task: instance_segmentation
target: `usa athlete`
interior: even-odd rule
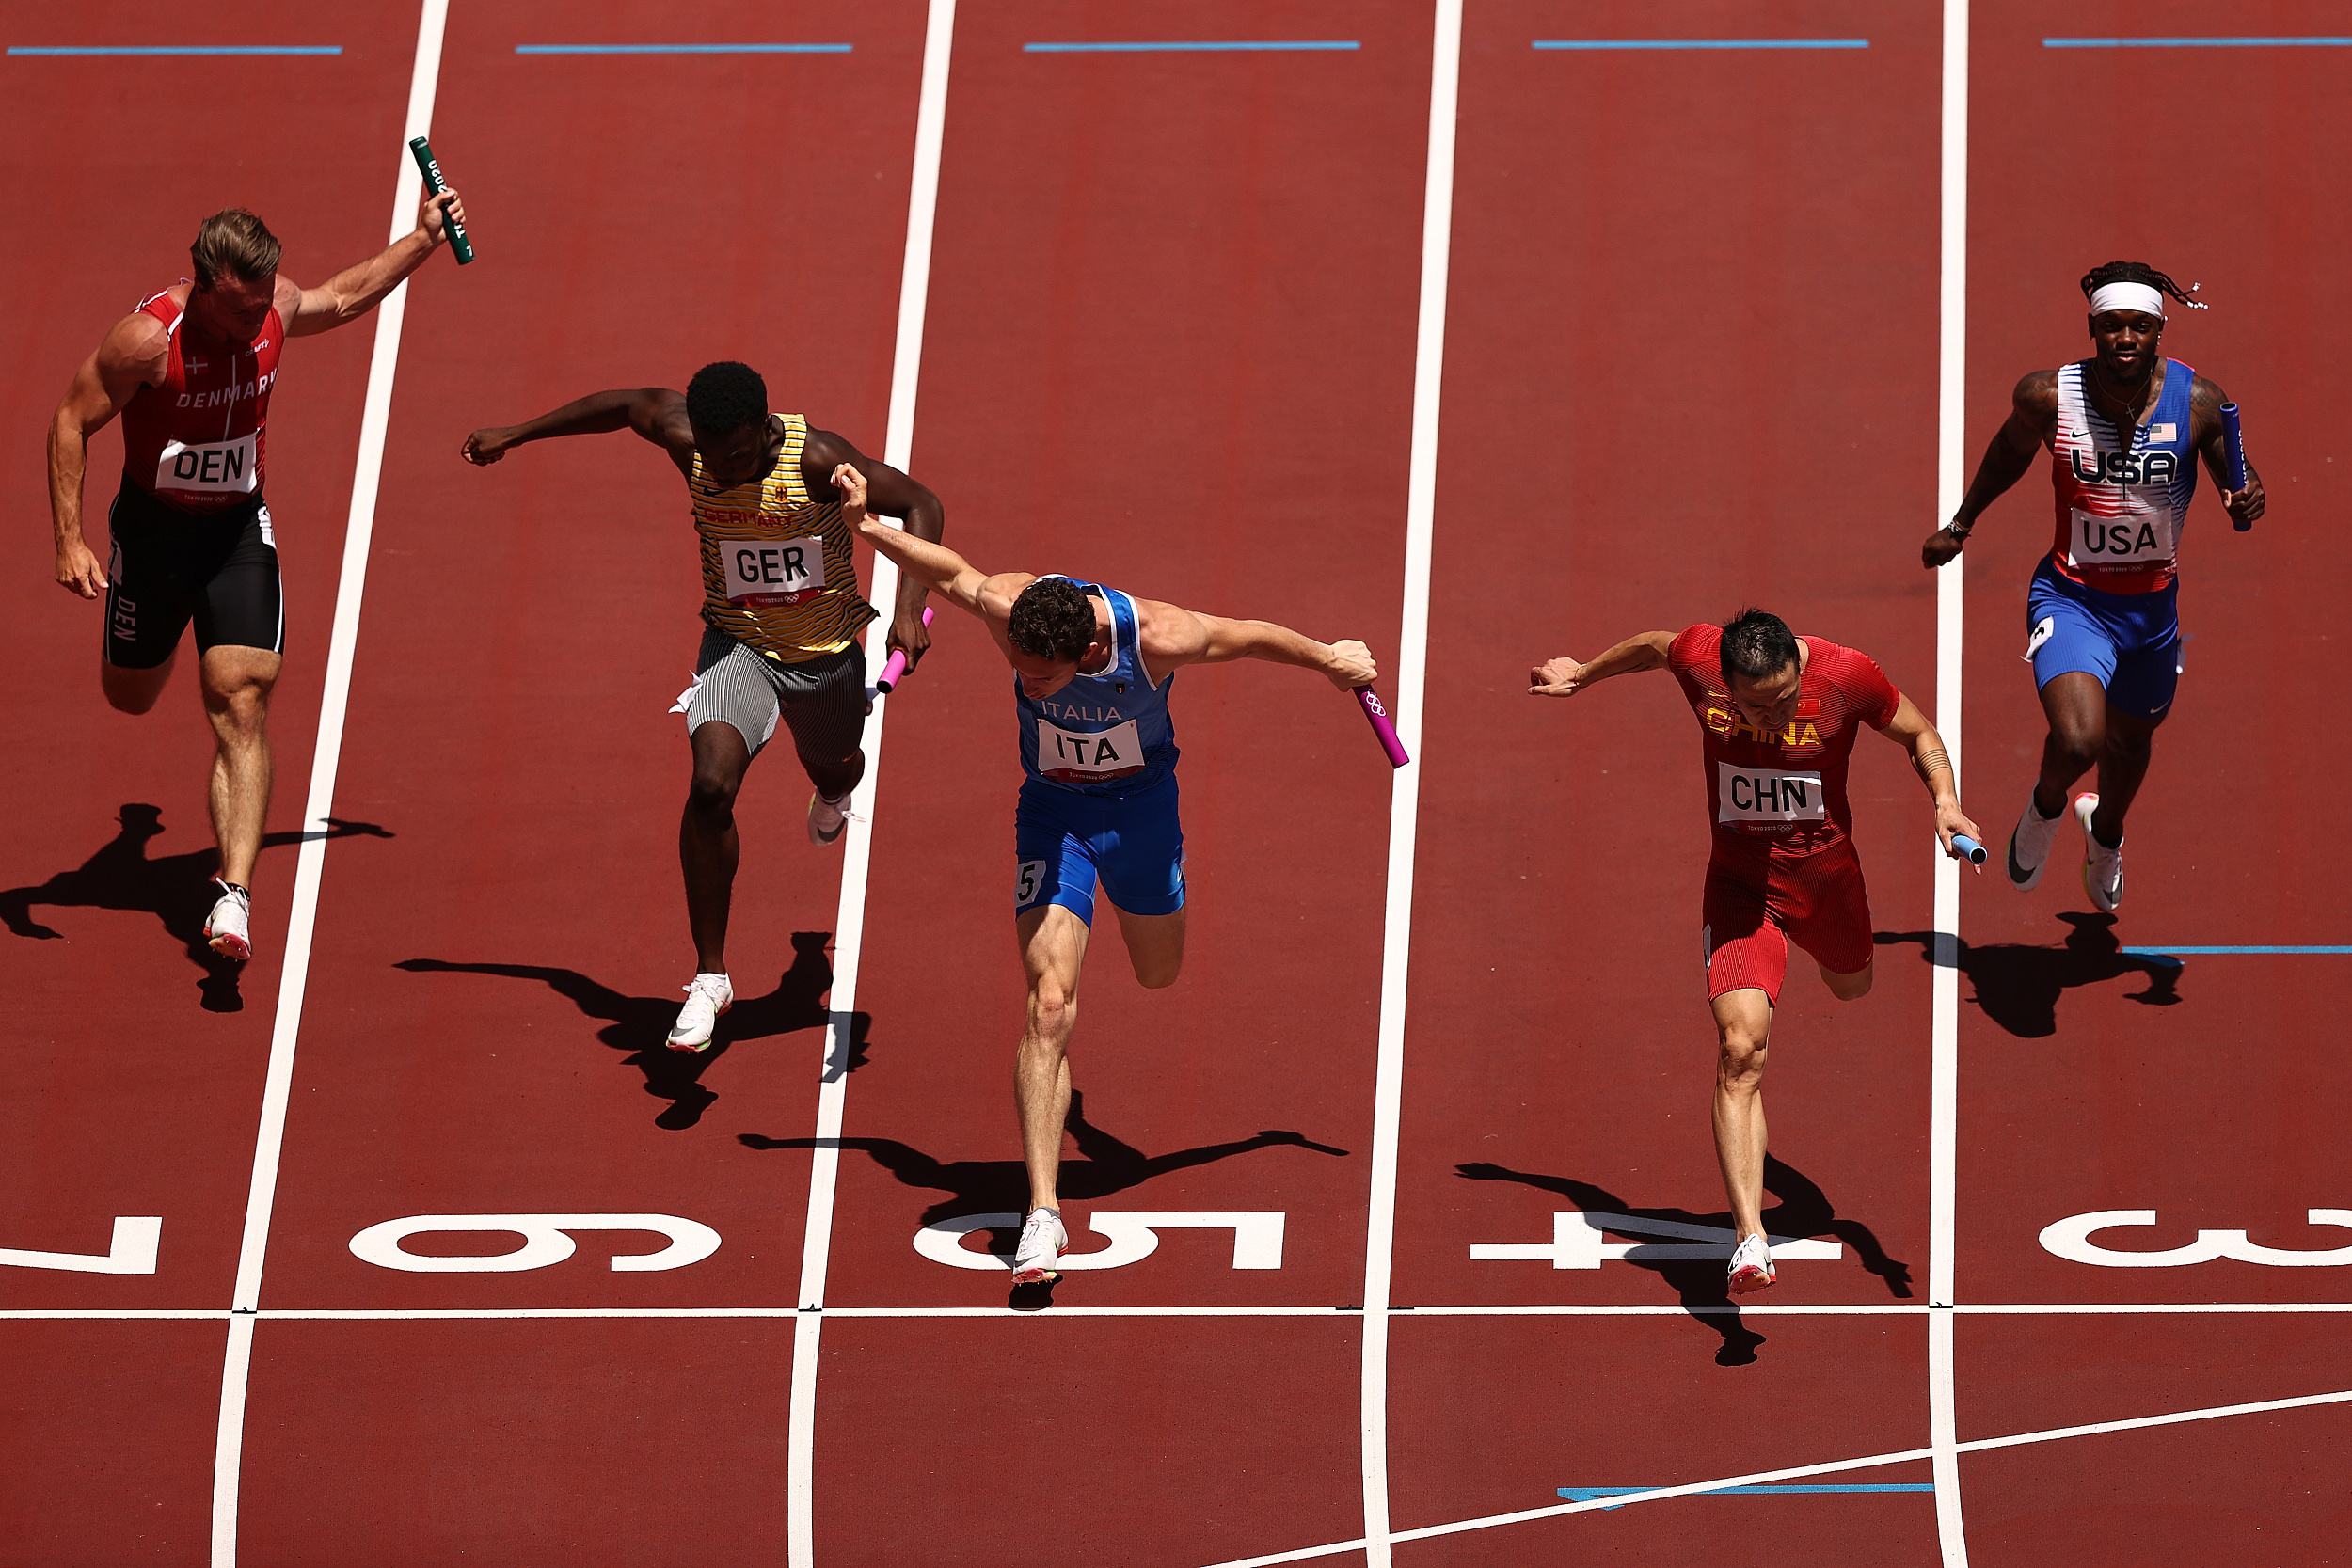
[[[834,478],[859,532],[907,573],[985,624],[1017,674],[1014,691],[1025,777],[1016,812],[1016,932],[1028,986],[1026,1020],[1017,1056],[1015,1092],[1031,1196],[1013,1260],[1016,1285],[1056,1278],[1053,1263],[1068,1243],[1056,1187],[1073,1086],[1068,1053],[1098,883],[1116,911],[1136,976],[1148,989],[1175,982],[1184,955],[1185,886],[1175,768],[1179,756],[1167,705],[1175,672],[1189,664],[1252,658],[1316,670],[1344,691],[1375,680],[1376,665],[1362,641],[1321,642],[1272,623],[1207,615],[1066,577],[980,573],[954,552],[866,517],[865,478],[846,466]]]
[[[1648,633],[1621,641],[1589,663],[1556,657],[1530,672],[1530,694],[1567,698],[1613,674],[1671,669],[1701,726],[1713,846],[1703,897],[1703,943],[1708,996],[1720,1039],[1712,1132],[1738,1239],[1729,1266],[1727,1289],[1740,1294],[1772,1285],[1775,1275],[1760,1219],[1767,1133],[1760,1089],[1772,1022],[1793,942],[1814,958],[1832,995],[1848,1002],[1867,994],[1873,981],[1873,929],[1861,866],[1852,840],[1847,780],[1851,747],[1861,726],[1873,728],[1905,749],[1932,799],[1935,830],[1947,855],[1955,833],[1980,836],[1959,804],[1954,775],[1937,731],[1867,656],[1820,638],[1796,638],[1778,617],[1752,608],[1726,624]]]
[[[673,710],[685,714],[693,770],[680,825],[679,850],[696,969],[666,1043],[673,1052],[704,1052],[734,997],[724,952],[740,847],[734,805],[750,766],[782,723],[814,788],[806,813],[808,837],[820,847],[838,841],[866,762],[861,750],[866,700],[861,632],[878,613],[860,592],[850,532],[830,477],[844,462],[866,463],[874,474],[874,502],[922,537],[937,540],[945,527],[939,497],[898,469],[865,459],[848,440],[797,414],[771,414],[765,381],[747,364],[723,360],[697,370],[685,388],[625,388],[593,393],[516,426],[480,428],[465,438],[460,454],[477,467],[495,464],[516,446],[550,437],[628,429],[665,452],[687,484],[701,547],[704,626],[691,685]],[[889,641],[918,659],[929,644],[921,583],[902,581]]]
[[[2015,886],[2030,890],[2042,875],[2071,786],[2095,764],[2098,788],[2075,799],[2074,814],[2086,832],[2084,887],[2097,909],[2113,913],[2122,901],[2124,818],[2148,771],[2153,734],[2170,711],[2179,673],[2178,553],[2201,457],[2233,519],[2249,524],[2265,513],[2265,490],[2249,463],[2246,489],[2231,494],[2219,407],[2229,399],[2218,386],[2161,353],[2167,298],[2202,308],[2167,276],[2140,262],[2112,261],[2084,276],[2093,357],[2027,375],[2015,386],[2010,414],[1994,436],[1954,518],[1926,540],[1922,560],[1933,569],[1959,556],[1982,512],[2026,472],[2041,448],[2049,449],[2056,499],[2056,534],[2027,590],[2027,652],[2048,723],[2037,784],[2009,842],[2007,870]]]
[[[108,704],[125,713],[148,713],[161,697],[183,636],[193,620],[203,704],[216,739],[208,800],[220,859],[204,935],[214,951],[239,962],[251,956],[249,888],[272,785],[266,708],[283,659],[284,611],[272,515],[264,498],[267,411],[285,341],[357,321],[426,260],[465,209],[452,190],[421,200],[416,229],[380,253],[308,290],[279,275],[280,243],[255,214],[231,208],[204,220],[190,249],[193,277],[149,297],[115,325],[75,373],[48,430],[48,470],[58,584],[87,599],[106,598],[100,682]],[[125,446],[122,483],[108,514],[111,563],[103,568],[83,534],[83,494],[89,437],[120,414]]]

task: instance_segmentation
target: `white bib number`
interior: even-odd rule
[[[1068,732],[1040,718],[1037,730],[1038,771],[1045,778],[1068,781],[1096,782],[1127,776],[1141,771],[1145,764],[1136,721],[1130,720],[1105,731]]]
[[[795,605],[823,591],[827,581],[821,538],[811,536],[780,541],[727,540],[719,546],[727,582],[727,596],[731,602],[746,609]]]
[[[1804,771],[1738,768],[1728,763],[1718,763],[1718,821],[1724,823],[1788,823],[1826,819],[1826,796],[1822,774],[1818,770]]]
[[[155,474],[154,490],[223,494],[252,494],[258,486],[258,432],[230,441],[190,444],[167,439],[162,450]]]
[[[2072,526],[2071,558],[2076,566],[2160,564],[2174,559],[2176,541],[2174,520],[2168,512],[2153,511],[2117,517],[2102,517],[2077,508],[2071,509]]]

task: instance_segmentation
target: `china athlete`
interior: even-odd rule
[[[1720,1044],[1711,1126],[1737,1236],[1726,1285],[1737,1295],[1772,1285],[1775,1275],[1760,1219],[1767,1132],[1759,1085],[1791,942],[1813,958],[1829,990],[1842,1002],[1861,998],[1873,981],[1873,928],[1846,794],[1850,756],[1858,729],[1867,725],[1904,748],[1932,799],[1934,827],[1947,855],[1955,833],[1981,836],[1960,806],[1953,771],[1935,728],[1867,656],[1820,638],[1795,637],[1778,617],[1751,608],[1725,625],[1646,633],[1618,643],[1588,663],[1556,657],[1530,672],[1530,694],[1567,698],[1613,674],[1671,669],[1701,726],[1713,843],[1702,904],[1706,979]]]

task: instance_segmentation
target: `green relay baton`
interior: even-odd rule
[[[421,135],[410,139],[408,147],[419,167],[428,195],[437,195],[447,190],[447,183],[426,137]],[[475,258],[475,253],[463,226],[453,217],[447,220],[448,235],[455,261],[459,265],[469,264]]]

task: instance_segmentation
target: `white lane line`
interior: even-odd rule
[[[1634,1493],[1525,1510],[1395,1532],[1391,1540],[1399,1544],[1746,1486],[1932,1460],[1932,1448],[1916,1448],[1849,1459],[1775,1469]],[[2352,1389],[2029,1432],[1961,1443],[1960,1452],[1977,1452],[2260,1414],[2352,1403]],[[1264,1568],[1363,1550],[1367,1543],[1358,1539],[1212,1564],[1208,1568]]]
[[[1387,1383],[1393,1236],[1419,788],[1422,761],[1429,592],[1449,272],[1463,0],[1438,0],[1435,15],[1401,624],[1396,663],[1395,727],[1413,761],[1396,770],[1392,778],[1365,1273],[1359,1415],[1362,1494],[1369,1568],[1384,1568],[1389,1560]]]
[[[363,417],[310,777],[250,1186],[226,1346],[214,1479],[211,1560],[214,1568],[234,1568],[246,1399],[256,1310],[277,1185],[335,788],[407,293],[405,282],[380,302],[363,410]],[[442,49],[447,0],[423,0],[402,139],[429,135]],[[389,239],[396,240],[413,229],[422,179],[404,146],[400,150]]]
[[[783,1319],[812,1315],[869,1320],[961,1318],[1048,1319],[1117,1317],[1151,1319],[1270,1317],[1358,1318],[1362,1310],[1347,1306],[1060,1306],[1040,1312],[984,1307],[833,1307],[811,1312],[792,1307],[690,1307],[520,1308],[264,1308],[248,1314],[225,1308],[0,1308],[0,1321],[226,1321],[233,1318],[298,1321],[498,1320],[522,1318],[644,1319],[750,1318]],[[1728,1315],[1789,1317],[1915,1316],[1935,1311],[1922,1303],[1746,1306],[1595,1305],[1391,1307],[1391,1318],[1627,1318]],[[2145,1303],[2141,1304],[1963,1304],[1952,1311],[1970,1316],[2253,1316],[2352,1315],[2352,1303]]]
[[[1945,0],[1943,23],[1940,179],[1940,319],[1938,407],[1938,517],[1949,518],[1963,499],[1966,326],[1968,2]],[[1957,1187],[1959,863],[1938,852],[1934,869],[1934,964],[1931,973],[1931,1208],[1929,1300],[1933,1307],[1956,1306],[1954,1266]],[[1949,1311],[1938,1311],[1929,1321],[1929,1414],[1942,1568],[1967,1568],[1958,1456],[1953,1322]],[[1957,558],[1937,572],[1936,721],[1959,784],[1963,773],[1963,561]]]
[[[867,717],[862,743],[867,762],[857,815],[849,823],[835,928],[834,975],[829,1001],[828,1055],[820,1084],[798,1298],[803,1308],[818,1307],[824,1300],[854,1019],[871,848],[871,819],[881,769],[881,742],[889,699],[882,699]],[[884,461],[904,472],[911,467],[955,8],[954,0],[930,0],[920,85]],[[797,1315],[790,1377],[787,1456],[787,1560],[792,1568],[809,1568],[814,1561],[814,1439],[822,1315],[808,1309]],[[871,587],[874,602],[886,610],[867,629],[865,648],[867,669],[880,669],[898,573],[893,563],[876,554]]]

